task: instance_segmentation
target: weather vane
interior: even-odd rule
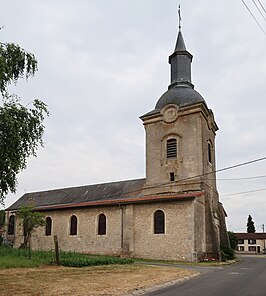
[[[179,23],[179,31],[181,31],[181,19],[182,21],[181,16],[181,12],[180,3],[178,7]]]

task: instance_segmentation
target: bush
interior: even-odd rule
[[[227,246],[221,246],[221,251],[222,261],[233,260],[235,259],[235,254],[234,250]]]
[[[238,239],[236,235],[233,231],[228,231],[228,233],[227,231],[229,240],[230,244],[230,247],[234,250],[238,249],[237,248],[238,243]]]
[[[105,256],[93,257],[89,257],[91,256],[75,253],[61,253],[61,259],[60,261],[61,265],[69,267],[78,267],[95,266],[100,265],[121,264],[131,264],[135,261],[134,260],[126,258],[121,258]]]

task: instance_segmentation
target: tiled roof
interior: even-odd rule
[[[266,239],[266,233],[258,233],[254,232],[256,233],[235,233],[235,235],[236,235],[238,239]]]
[[[33,205],[35,209],[42,210],[49,210],[62,209],[78,207],[82,207],[106,205],[111,205],[129,203],[139,203],[160,201],[192,199],[205,193],[204,192],[178,193],[172,193],[156,195],[143,196],[142,191],[146,179],[138,179],[132,180],[115,182],[91,185],[76,187],[59,189],[39,192],[26,193],[18,200],[7,209],[9,211],[16,210],[20,207],[31,205]]]
[[[20,207],[30,205],[32,204],[36,207],[47,207],[63,205],[69,205],[90,202],[103,202],[107,201],[111,199],[116,199],[138,197],[140,194],[145,182],[145,179],[137,179],[135,180],[123,181],[90,185],[75,187],[58,189],[39,192],[26,193],[6,210],[15,210]]]

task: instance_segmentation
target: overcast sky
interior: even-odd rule
[[[0,41],[16,43],[37,56],[39,70],[35,77],[25,81],[21,80],[15,88],[10,89],[19,95],[24,105],[38,97],[48,104],[51,115],[45,122],[44,148],[38,149],[38,157],[29,159],[27,169],[20,174],[17,194],[7,196],[6,206],[10,205],[26,192],[36,191],[145,177],[145,146],[144,129],[139,116],[153,110],[158,98],[166,91],[169,84],[169,72],[168,57],[173,51],[176,42],[178,22],[177,7],[180,2],[182,11],[182,30],[187,49],[193,54],[192,79],[196,89],[205,99],[209,108],[213,110],[219,128],[216,139],[216,165],[218,169],[266,156],[266,120],[265,116],[266,100],[266,37],[240,0],[179,0],[82,0],[46,0],[16,1],[1,0],[0,25],[5,27],[0,31]],[[266,222],[266,178],[227,180],[222,179],[246,178],[266,175],[266,160],[217,174],[219,195],[228,215],[227,221],[228,229],[238,232],[246,230],[247,218],[249,214],[253,217],[257,231],[261,231],[261,225]],[[251,0],[245,1],[266,32],[266,24]],[[231,194],[262,189],[256,192],[225,196]],[[266,7],[266,0],[259,1]]]

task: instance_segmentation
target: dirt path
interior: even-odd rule
[[[129,265],[123,266],[112,265],[108,266],[103,266],[83,268],[48,267],[24,269],[10,269],[0,270],[0,295],[3,296],[17,295],[22,296],[69,296],[89,296],[110,295],[115,296],[122,295],[135,290],[145,288],[175,280],[195,274],[193,271],[170,267],[166,267],[135,265]]]

